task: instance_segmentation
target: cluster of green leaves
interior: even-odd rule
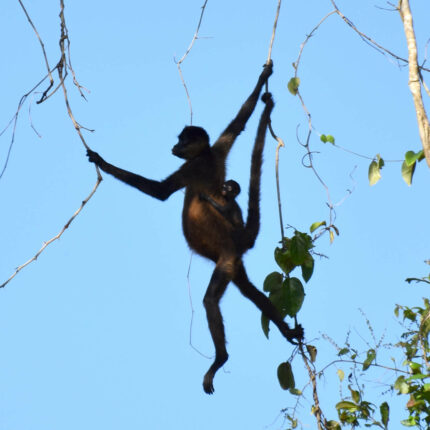
[[[430,300],[425,297],[423,306],[410,308],[405,306],[396,305],[395,315],[410,323],[401,337],[402,339],[396,346],[400,348],[405,359],[403,363],[405,370],[396,370],[376,363],[376,350],[372,348],[368,350],[365,360],[361,363],[358,359],[359,353],[348,344],[338,352],[338,356],[348,362],[352,362],[355,369],[360,367],[363,372],[374,366],[392,370],[395,374],[391,388],[399,394],[409,396],[406,405],[409,415],[400,423],[407,427],[415,427],[428,430],[430,426],[430,346],[429,342],[430,326]],[[330,421],[329,428],[339,430],[344,426],[359,427],[362,423],[366,427],[376,427],[388,430],[389,412],[389,405],[385,401],[378,407],[374,404],[364,399],[364,391],[365,384],[361,385],[359,389],[355,389],[349,384],[350,395],[336,404],[339,421]],[[419,282],[428,283],[427,278],[411,278],[407,281],[415,280]],[[343,370],[339,369],[337,373],[341,383],[345,376]],[[375,418],[376,410],[379,409],[380,419]],[[403,372],[402,376],[398,376],[398,372]]]
[[[269,299],[284,318],[287,316],[294,318],[302,307],[305,295],[303,284],[299,278],[291,276],[291,272],[296,268],[300,267],[303,280],[307,283],[313,274],[314,266],[314,259],[311,254],[311,251],[314,246],[311,237],[306,233],[295,231],[291,238],[284,237],[281,244],[282,246],[275,249],[274,254],[275,260],[282,272],[272,272],[265,278],[263,290],[269,294]],[[296,390],[294,378],[290,362],[284,362],[279,365],[278,370],[278,377],[280,384],[283,389],[288,390],[293,394],[300,395],[300,390]],[[266,337],[269,337],[269,328],[270,320],[262,313],[261,322],[263,331]]]
[[[274,254],[276,262],[283,272],[272,272],[265,278],[263,290],[269,294],[269,298],[274,305],[284,318],[287,316],[295,317],[300,309],[303,303],[305,295],[303,284],[297,277],[291,277],[290,274],[296,267],[300,267],[304,281],[308,282],[313,273],[314,265],[314,260],[310,252],[313,247],[312,239],[308,234],[297,231],[296,230],[292,238],[283,237],[282,246],[276,248]],[[269,320],[266,316],[262,315],[262,326],[264,334],[269,337]]]
[[[376,409],[375,405],[362,399],[362,395],[358,390],[354,390],[350,385],[348,387],[351,393],[350,400],[343,400],[335,405],[338,412],[340,422],[355,427],[360,426],[360,421],[365,422],[365,427],[375,426],[384,429],[388,429],[389,413],[389,405],[385,402],[380,405],[379,409],[381,417],[380,421],[375,420],[373,417]]]
[[[394,389],[401,395],[408,395],[409,399],[406,405],[409,415],[406,419],[402,421],[402,424],[409,427],[430,428],[430,351],[429,344],[430,322],[430,300],[425,297],[423,306],[410,308],[398,305],[395,309],[395,313],[397,317],[402,317],[404,321],[410,321],[411,328],[402,334],[402,339],[397,345],[402,349],[405,356],[405,360],[403,364],[407,366],[410,376],[399,376],[395,382]]]
[[[406,152],[404,161],[403,162],[401,170],[403,180],[404,180],[409,187],[412,183],[413,176],[417,163],[421,161],[425,158],[423,150],[417,152],[411,151]],[[381,178],[381,170],[385,165],[384,161],[378,153],[373,161],[370,163],[369,168],[368,175],[369,183],[371,186],[376,184]]]

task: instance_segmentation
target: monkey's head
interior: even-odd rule
[[[178,136],[178,142],[172,149],[172,153],[176,156],[188,160],[192,159],[196,157],[202,153],[210,148],[209,143],[209,137],[207,133],[203,128],[194,126],[186,126]]]
[[[232,180],[227,180],[229,181],[224,182],[222,186],[221,194],[228,200],[232,200],[239,194],[241,190],[240,186],[236,181]]]

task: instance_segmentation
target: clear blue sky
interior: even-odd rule
[[[0,292],[0,430],[89,429],[280,429],[279,409],[295,405],[296,399],[279,388],[275,367],[290,356],[292,349],[273,328],[269,342],[260,329],[260,314],[231,284],[222,302],[230,359],[215,379],[215,396],[205,395],[200,384],[210,362],[189,346],[191,312],[187,276],[191,255],[181,232],[182,191],[161,203],[105,175],[99,190],[59,242],[55,243]],[[181,164],[169,151],[182,127],[189,122],[189,108],[174,60],[184,53],[194,34],[203,0],[183,2],[85,2],[76,0],[66,2],[66,15],[71,41],[71,59],[79,82],[91,91],[84,102],[68,81],[70,99],[77,121],[96,132],[84,134],[90,147],[112,163],[154,179],[162,179]],[[350,329],[358,347],[364,349],[371,338],[359,309],[363,310],[372,323],[377,337],[386,331],[386,341],[395,341],[399,328],[393,316],[394,303],[416,305],[428,291],[403,283],[405,277],[426,275],[424,259],[429,258],[429,170],[422,162],[409,189],[400,178],[400,163],[387,163],[380,184],[367,186],[367,161],[322,144],[314,133],[315,164],[337,202],[353,187],[353,194],[338,207],[336,223],[341,235],[330,245],[327,235],[318,241],[316,250],[330,258],[318,260],[299,319],[319,351],[317,367],[322,368],[335,356],[335,349],[321,337],[326,333],[340,345]],[[301,90],[312,113],[316,132],[334,135],[339,145],[371,157],[379,153],[386,159],[401,159],[406,151],[421,149],[406,70],[366,45],[336,16],[332,16],[309,42],[301,62]],[[93,187],[97,176],[68,118],[61,92],[40,106],[30,99],[22,108],[8,169],[0,182],[0,282],[8,278],[16,267],[34,255],[43,243],[57,233]],[[204,126],[214,141],[252,90],[267,55],[277,1],[209,1],[198,40],[182,67],[194,108],[194,124]],[[275,65],[270,87],[276,102],[272,125],[287,144],[281,152],[280,172],[285,223],[302,230],[328,217],[325,192],[311,172],[300,165],[304,153],[296,139],[297,124],[303,139],[307,123],[299,102],[286,89],[302,40],[331,8],[329,0],[283,3],[272,57]],[[0,35],[2,56],[0,126],[4,127],[13,115],[20,98],[46,74],[40,47],[16,0],[0,5]],[[244,258],[251,280],[260,288],[266,275],[276,269],[272,253],[280,237],[274,175],[275,143],[268,138],[262,183],[262,228],[255,248]],[[339,0],[339,7],[360,29],[401,56],[407,56],[402,24],[397,14],[376,8],[374,0],[355,5]],[[192,345],[203,353],[212,357],[213,349],[201,300],[213,269],[213,264],[193,255],[189,282],[195,313],[192,328]],[[245,209],[251,148],[262,106],[261,101],[229,157],[228,176],[241,182],[243,191],[239,201]],[[58,62],[59,2],[50,0],[39,4],[27,1],[28,10],[44,41],[51,66]],[[412,2],[421,58],[427,38],[430,9],[421,2]],[[328,379],[320,380],[320,392],[328,418],[337,418],[333,407],[339,388]],[[312,400],[310,391],[300,405],[301,417],[312,429],[316,425],[309,413]],[[297,358],[294,365],[298,389],[307,384],[306,372]],[[9,129],[0,139],[0,162],[4,162],[12,133]],[[385,390],[383,385],[374,387],[376,395]],[[32,131],[31,120],[41,137]]]

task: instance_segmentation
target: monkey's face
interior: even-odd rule
[[[178,142],[172,149],[172,153],[176,156],[188,160],[195,158],[203,152],[209,149],[209,138],[206,132],[203,128],[194,126],[186,126],[178,136]]]
[[[178,143],[172,148],[172,154],[178,157],[186,160],[190,160],[196,157],[209,148],[208,143],[200,139],[196,140],[189,139],[187,136],[181,136],[180,134]]]
[[[229,181],[224,182],[222,186],[221,193],[223,196],[230,200],[234,199],[240,192],[241,190],[239,185],[236,181],[232,180],[227,180]]]

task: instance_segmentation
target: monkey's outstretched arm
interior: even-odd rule
[[[163,201],[167,199],[171,194],[187,185],[185,170],[181,168],[162,181],[158,181],[152,180],[117,167],[107,162],[97,153],[89,149],[88,148],[87,154],[89,161],[95,163],[100,169],[127,184],[153,197]]]
[[[251,94],[242,106],[236,116],[227,127],[213,146],[213,149],[220,153],[225,157],[226,157],[238,135],[244,130],[246,123],[255,109],[262,88],[273,71],[273,64],[271,60],[270,63],[265,65],[263,71],[260,75],[256,86]]]

